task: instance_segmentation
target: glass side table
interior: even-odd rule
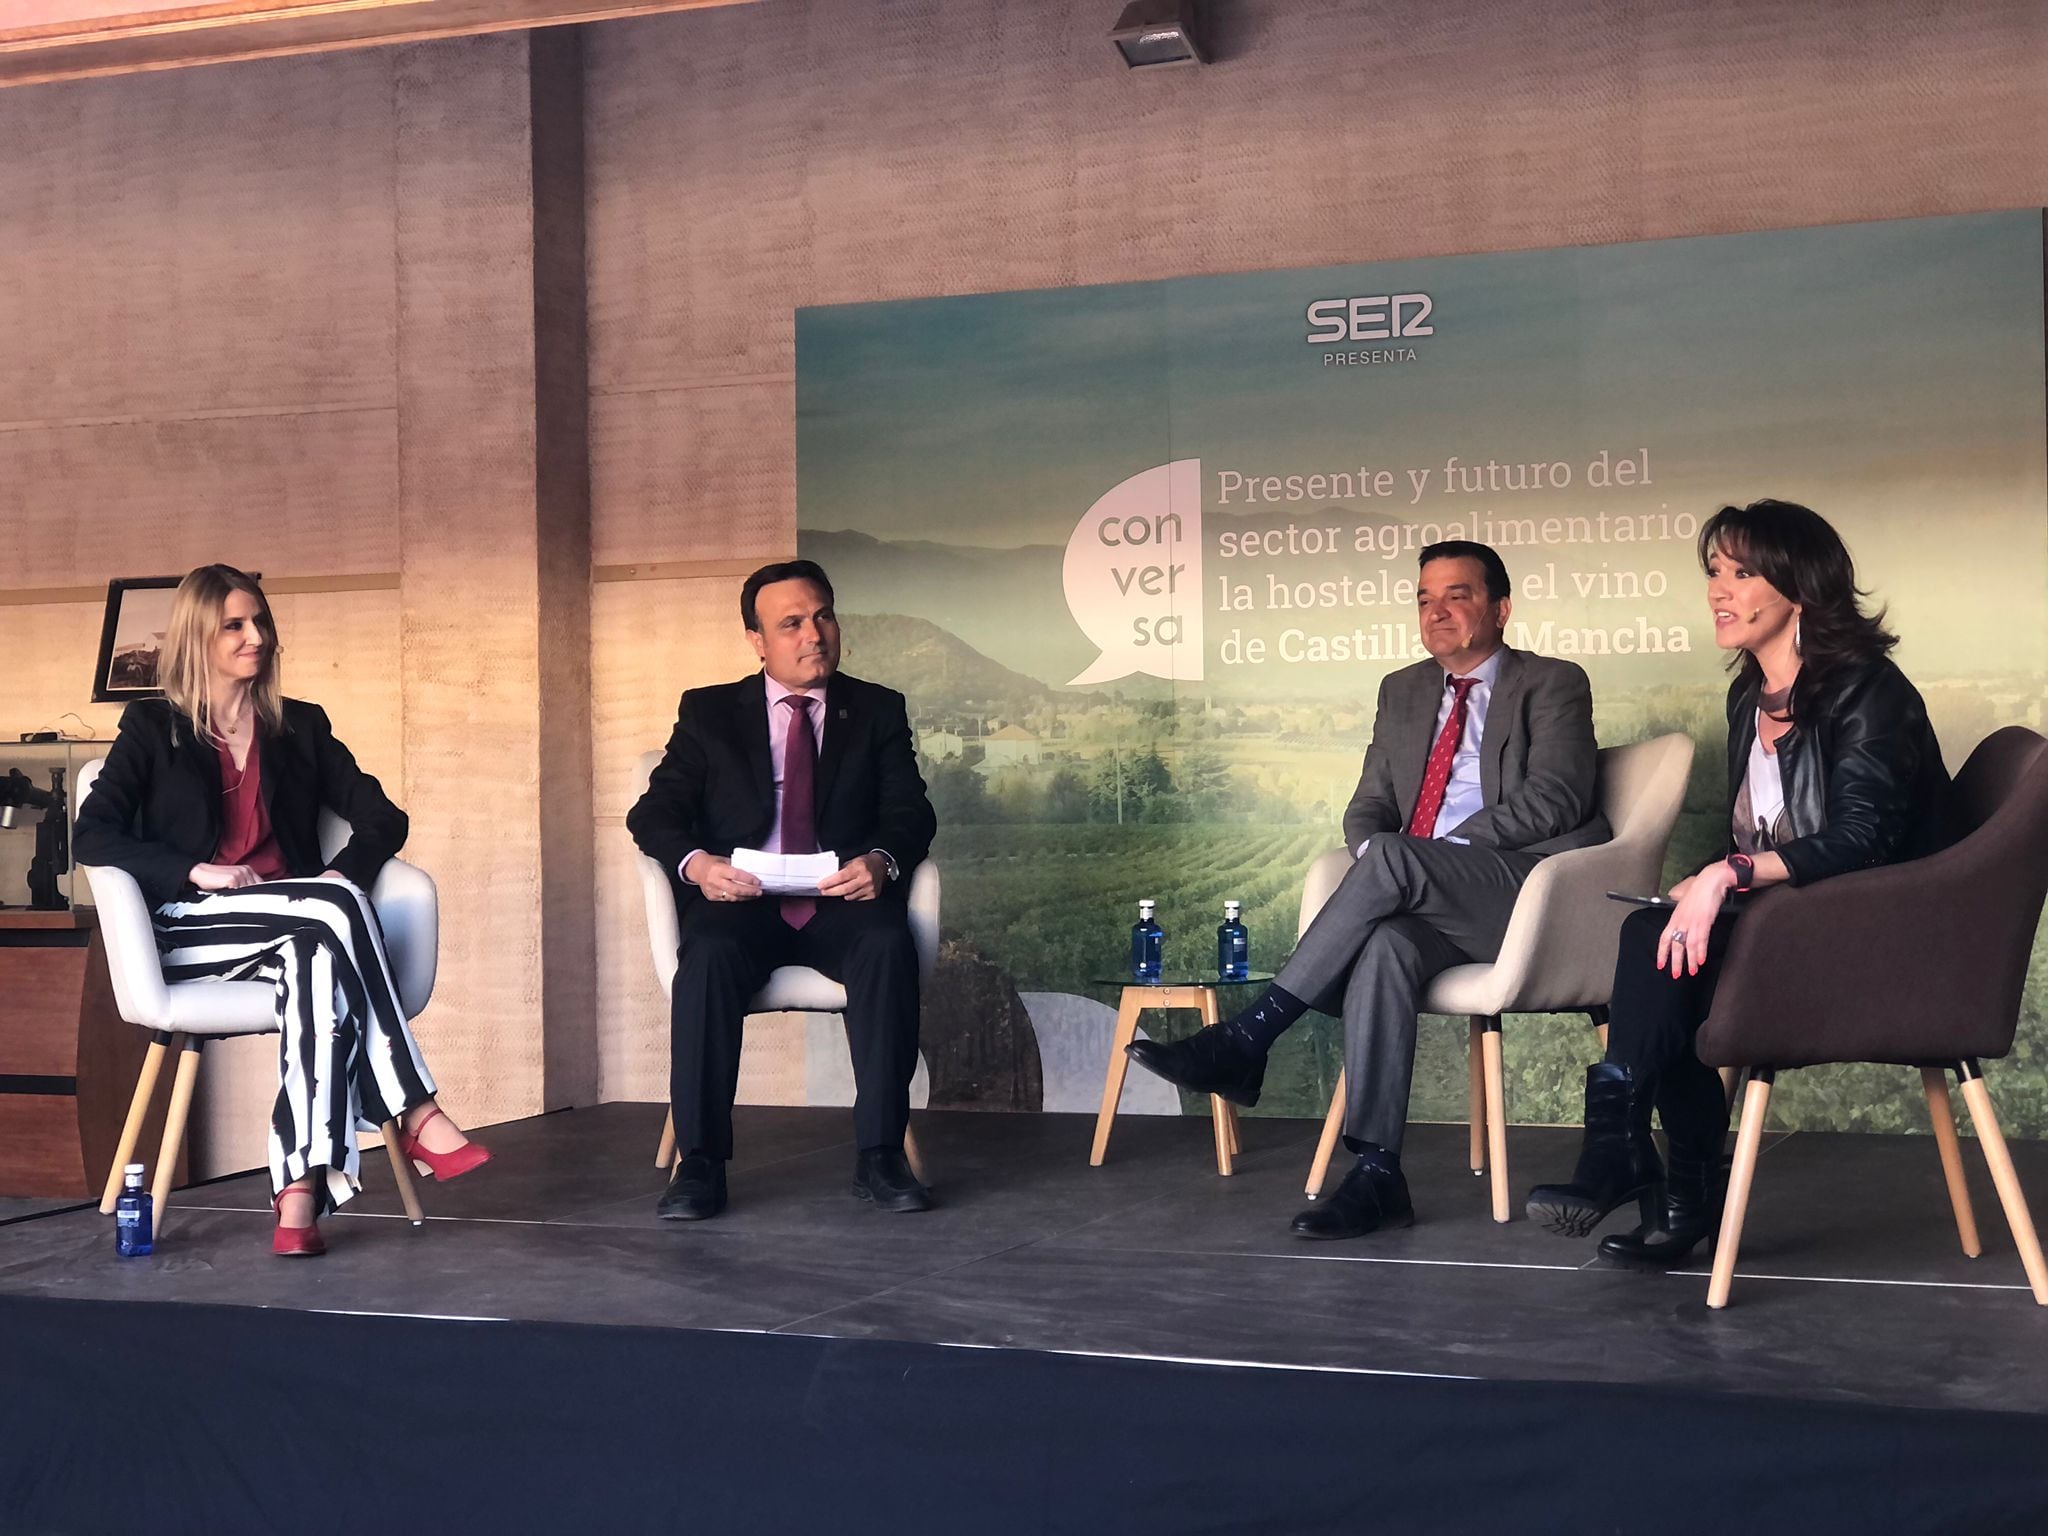
[[[1263,985],[1274,980],[1274,972],[1254,971],[1242,979],[1225,979],[1213,974],[1163,974],[1158,982],[1138,982],[1128,973],[1091,978],[1092,984],[1122,989],[1089,1165],[1102,1165],[1129,1063],[1125,1048],[1135,1039],[1140,1011],[1148,1009],[1188,1009],[1197,1012],[1205,1026],[1220,1022],[1216,996],[1218,988]],[[1233,1171],[1233,1156],[1240,1150],[1235,1107],[1219,1096],[1210,1096],[1218,1174],[1229,1177]]]

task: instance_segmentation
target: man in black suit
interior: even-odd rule
[[[809,965],[843,984],[857,1093],[855,1193],[889,1211],[924,1210],[932,1203],[903,1155],[910,1083],[918,1060],[919,977],[906,904],[908,874],[928,853],[936,822],[916,762],[904,698],[891,690],[838,673],[840,638],[831,583],[815,562],[799,560],[765,566],[746,579],[739,608],[763,671],[738,682],[687,691],[663,759],[626,822],[639,847],[669,871],[678,902],[681,942],[671,997],[671,1094],[677,1144],[685,1153],[657,1211],[668,1219],[704,1219],[723,1210],[745,1004],[778,965]],[[812,897],[765,897],[760,881],[731,862],[739,847],[791,854],[830,850],[840,863]]]

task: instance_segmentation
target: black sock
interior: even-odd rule
[[[1221,1025],[1262,1055],[1268,1052],[1273,1044],[1307,1009],[1307,1004],[1277,986],[1269,986],[1252,1005]]]
[[[1389,1149],[1374,1143],[1346,1136],[1343,1140],[1346,1148],[1357,1155],[1360,1166],[1376,1168],[1387,1173],[1397,1175],[1401,1173],[1400,1156],[1398,1150]]]

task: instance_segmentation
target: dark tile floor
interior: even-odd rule
[[[425,1181],[426,1229],[403,1223],[380,1151],[368,1160],[365,1195],[326,1224],[331,1252],[318,1262],[281,1264],[268,1254],[268,1184],[257,1174],[180,1192],[151,1259],[117,1260],[108,1222],[86,1207],[0,1226],[0,1293],[769,1331],[1492,1378],[1643,1383],[1892,1404],[2048,1411],[2048,1310],[2033,1305],[1988,1177],[1971,1169],[1985,1256],[1962,1258],[1928,1138],[1798,1134],[1773,1138],[1762,1159],[1732,1307],[1708,1312],[1704,1268],[1656,1277],[1603,1268],[1589,1243],[1561,1240],[1518,1217],[1527,1184],[1568,1173],[1578,1138],[1572,1130],[1517,1128],[1509,1138],[1518,1219],[1503,1228],[1488,1219],[1487,1185],[1466,1172],[1463,1127],[1416,1126],[1405,1159],[1420,1216],[1414,1228],[1347,1243],[1310,1245],[1288,1235],[1317,1129],[1309,1122],[1248,1118],[1236,1176],[1214,1175],[1207,1121],[1134,1117],[1119,1124],[1104,1168],[1087,1167],[1091,1120],[1076,1116],[920,1112],[916,1123],[942,1204],[928,1215],[886,1216],[850,1197],[851,1118],[844,1110],[741,1108],[728,1214],[694,1226],[656,1220],[658,1105],[607,1105],[492,1128],[493,1165],[445,1190]],[[2013,1147],[2023,1180],[2048,1201],[2048,1143]]]

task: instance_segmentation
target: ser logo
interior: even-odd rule
[[[1406,293],[1402,294],[1330,298],[1313,301],[1307,307],[1305,316],[1310,326],[1305,341],[1312,346],[1394,340],[1433,335],[1433,326],[1427,323],[1433,311],[1433,301],[1427,293]]]

